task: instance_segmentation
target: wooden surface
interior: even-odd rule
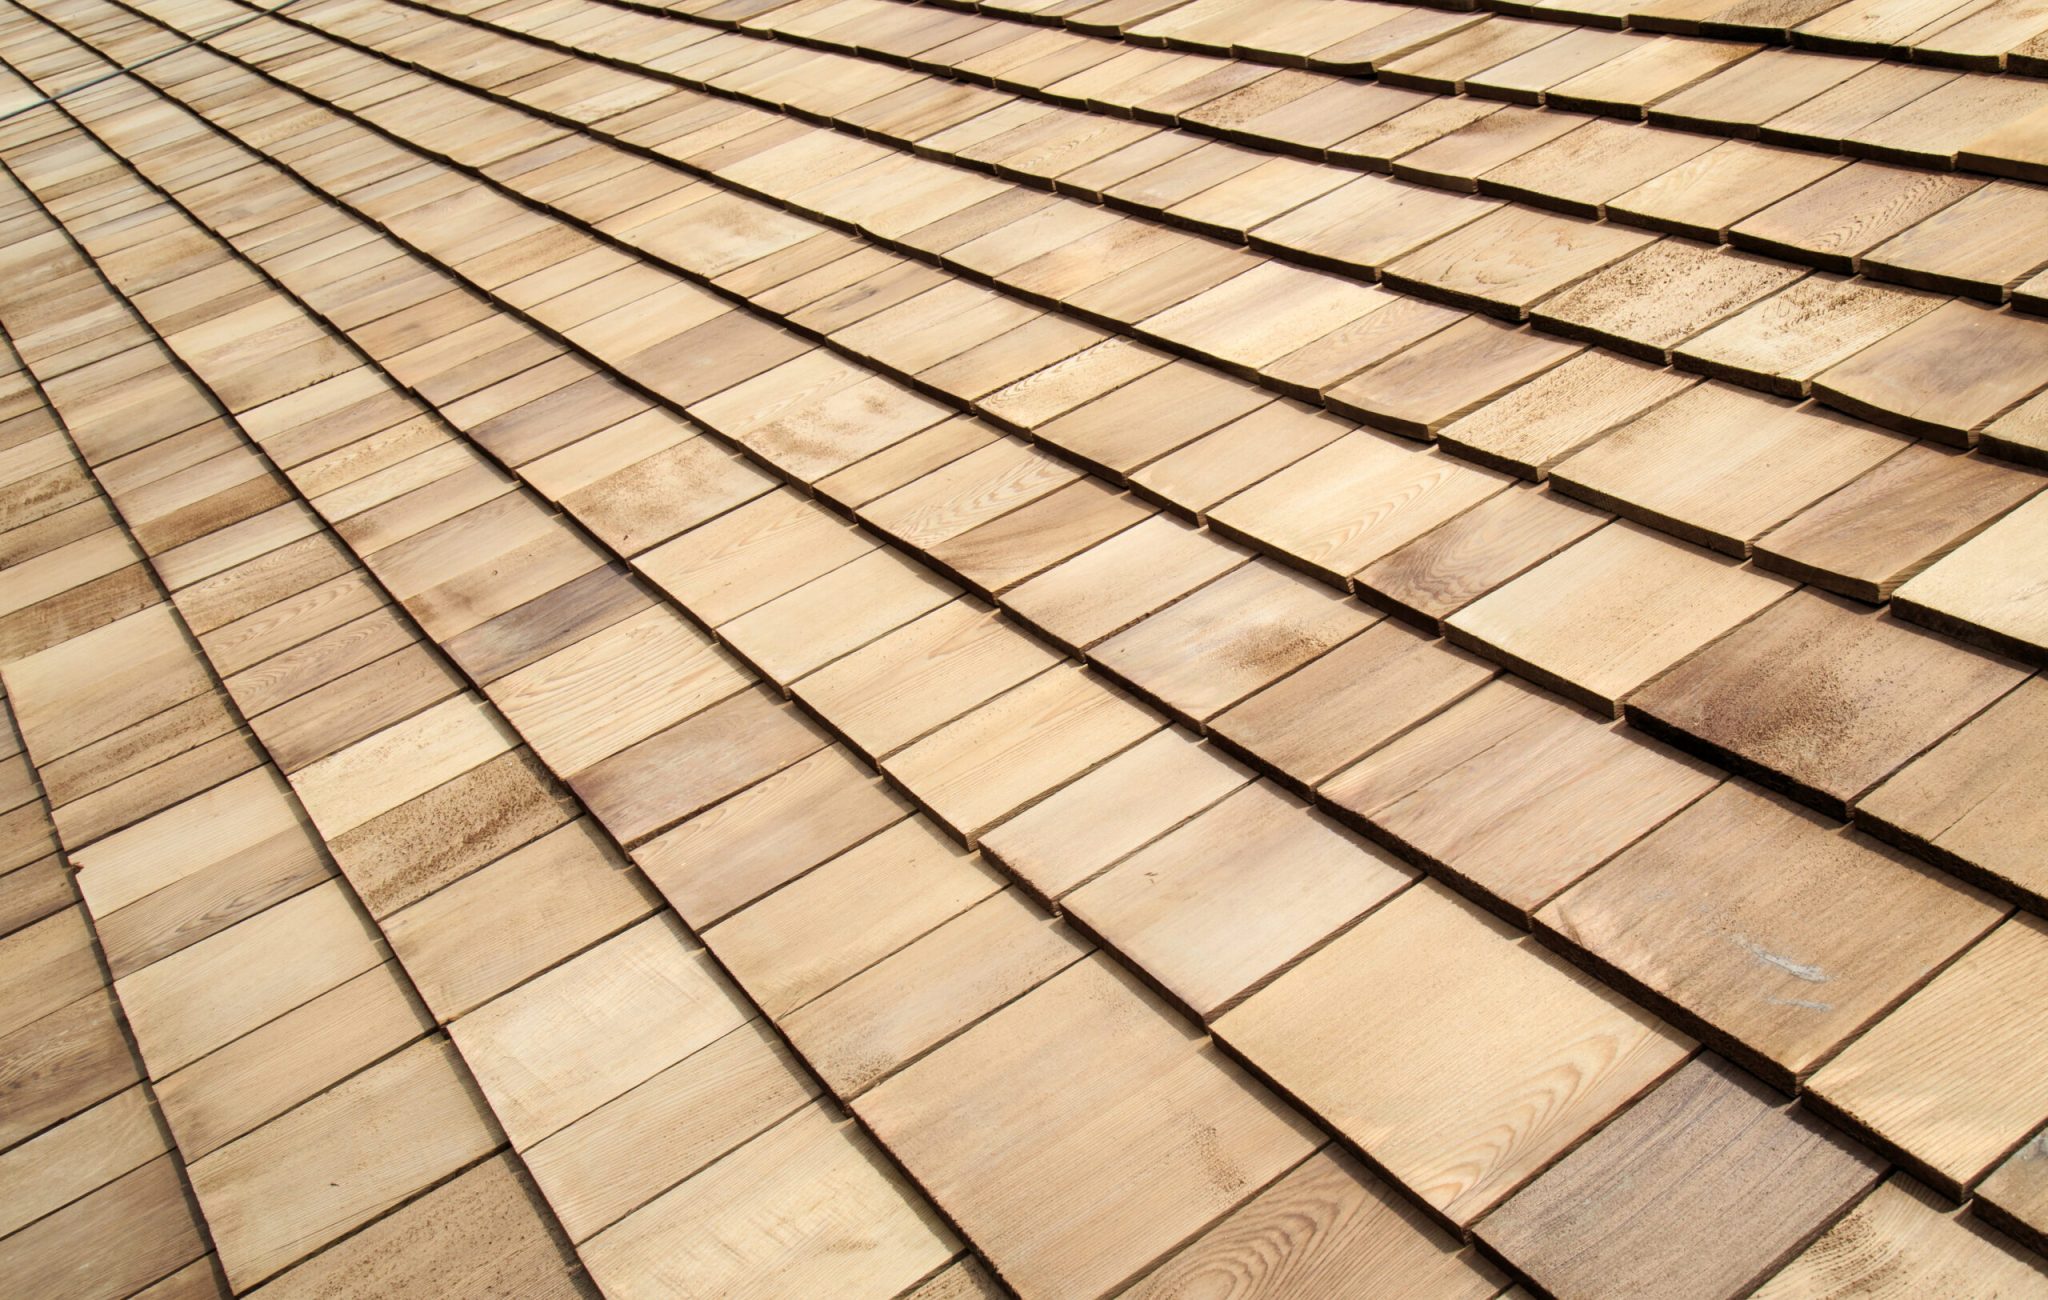
[[[1372,835],[1474,886],[1494,904],[1525,915],[1552,895],[1712,788],[1719,778],[1710,770],[1515,682],[1497,681],[1482,688],[1326,781],[1318,791],[1337,811],[1358,820]],[[1550,846],[1541,857],[1521,851],[1531,836]]]
[[[1028,1293],[1106,1289],[1139,1275],[1194,1232],[1313,1150],[1302,1122],[1185,1030],[1122,972],[1099,957],[1085,960],[874,1089],[854,1104],[856,1111],[989,1255],[999,1275]],[[1097,1207],[1090,1215],[1049,1215],[1040,1210],[1049,1195],[1060,1203]],[[1014,1135],[1000,1148],[986,1141],[989,1131]],[[1019,1112],[1033,1116],[1027,1130],[1014,1126]]]
[[[2020,915],[2005,922],[1812,1078],[1812,1092],[1827,1104],[1867,1128],[1952,1194],[1971,1185],[2038,1126],[2043,1108],[2041,1091],[2025,1068],[2039,1048],[2039,1004],[2028,991],[2039,978],[2048,935],[2038,918]],[[1987,1089],[1982,1082],[1992,1077],[2002,1082]]]
[[[2010,663],[1971,651],[1833,597],[1799,591],[1643,690],[1629,705],[1630,715],[1657,733],[1781,786],[1817,806],[1840,812],[1857,796],[2016,685],[2023,674]]]
[[[1819,816],[1738,781],[1720,786],[1552,902],[1538,916],[1539,924],[1684,1015],[1781,1086],[1790,1086],[1998,922],[2004,910],[1987,899],[1861,837],[1845,835]]]
[[[1534,680],[1592,708],[1618,715],[1622,701],[1644,683],[1785,596],[1791,586],[1694,548],[1675,546],[1634,525],[1620,522],[1593,534],[1445,620],[1450,639],[1515,667]]]
[[[653,13],[587,0],[531,11],[388,5],[240,17],[75,0],[1,21],[0,390],[0,683],[24,719],[0,744],[0,1167],[27,1171],[0,1254],[78,1264],[59,1293],[219,1296],[267,1277],[284,1294],[987,1294],[1740,1291],[1814,1244],[1780,1281],[1944,1290],[1944,1268],[2036,1267],[2025,1154],[2041,1128],[2023,962],[1999,954],[2036,924],[2024,663],[2039,656],[2025,563],[2040,445],[2039,39],[2025,5],[1548,0],[1528,14],[1154,0],[959,10],[873,0]],[[1861,1143],[1945,1192],[1989,1188],[1964,1221],[1854,1198],[1887,1170],[1821,1155]]]
[[[1414,875],[1384,851],[1360,842],[1330,823],[1306,816],[1300,802],[1261,782],[1240,790],[1064,898],[1063,906],[1074,919],[1147,974],[1200,1019],[1216,1015],[1409,883]]]
[[[1717,1058],[1706,1054],[1685,1065],[1609,1126],[1483,1221],[1478,1235],[1490,1248],[1525,1263],[1532,1276],[1553,1294],[1589,1294],[1647,1286],[1681,1295],[1715,1296],[1741,1292],[1774,1273],[1784,1260],[1878,1180],[1882,1166],[1867,1150],[1834,1137],[1822,1126]]]
[[[1937,1195],[1904,1175],[1895,1175],[1864,1199],[1850,1214],[1755,1294],[1776,1298],[1833,1294],[1846,1287],[1882,1294],[1937,1293],[1944,1290],[2013,1289],[2022,1293],[2039,1285],[2038,1257],[2027,1257],[1975,1223],[1942,1205]]]
[[[1281,1088],[1333,1121],[1341,1133],[1451,1225],[1465,1226],[1680,1062],[1691,1042],[1536,948],[1507,941],[1506,928],[1430,881],[1408,891],[1224,1016],[1215,1025],[1219,1040],[1256,1062]]]
[[[1337,1294],[1382,1286],[1421,1287],[1447,1297],[1486,1297],[1496,1294],[1500,1282],[1489,1265],[1468,1252],[1457,1252],[1454,1241],[1348,1156],[1326,1146],[1150,1274],[1129,1293],[1152,1300],[1200,1295],[1226,1287],[1225,1293]]]

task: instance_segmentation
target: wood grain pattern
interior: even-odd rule
[[[1,1238],[144,1165],[169,1149],[169,1144],[144,1088],[135,1086],[0,1154],[0,1234]]]
[[[755,1018],[528,1149],[523,1156],[556,1215],[573,1240],[585,1240],[797,1110],[816,1095],[816,1085],[765,1022]]]
[[[1261,782],[1239,790],[1070,894],[1062,902],[1076,921],[1117,950],[1199,1019],[1211,1019],[1416,878],[1400,861],[1313,815],[1298,801]]]
[[[1501,1279],[1490,1264],[1468,1251],[1347,1154],[1326,1146],[1143,1279],[1129,1294],[1148,1300],[1183,1300],[1206,1295],[1249,1297],[1291,1295],[1325,1297],[1407,1288],[1458,1300],[1477,1300],[1498,1294]]]
[[[723,965],[745,984],[751,997],[773,1017],[791,1012],[1004,887],[1000,877],[921,817],[900,822],[704,932],[704,940]]]
[[[1556,467],[1552,481],[1570,494],[1698,544],[1742,559],[1759,535],[1900,452],[1904,441],[1808,405],[1792,405],[1720,383],[1695,386],[1617,429]]]
[[[1151,714],[1076,667],[1050,669],[885,760],[883,770],[955,836],[970,845],[990,826],[1159,729]]]
[[[240,1289],[256,1284],[489,1152],[500,1138],[447,1040],[434,1037],[392,1056],[277,1120],[189,1165],[188,1173],[230,1281]]]
[[[666,828],[819,750],[827,740],[813,725],[759,688],[727,699],[571,777],[570,786],[615,838],[628,846]]]
[[[1902,617],[2037,663],[2048,658],[2048,604],[2037,576],[2021,557],[2038,554],[2043,540],[2048,538],[2048,509],[2036,499],[2018,507],[1899,589],[1895,606]]]
[[[1506,679],[1482,688],[1323,784],[1321,796],[1369,833],[1452,874],[1521,916],[1712,787],[1720,774]],[[1539,860],[1522,850],[1531,837],[1552,846]]]
[[[1230,705],[1319,656],[1373,623],[1371,614],[1269,560],[1256,560],[1212,581],[1091,649],[1089,659],[1181,718],[1197,725]]]
[[[423,999],[444,1023],[470,1011],[531,976],[646,915],[660,903],[655,891],[611,849],[588,819],[580,819],[546,835],[382,920],[382,930]]]
[[[1537,923],[1660,1005],[1679,1007],[1682,1016],[1781,1087],[1794,1088],[1812,1068],[1998,922],[2005,911],[1983,895],[1861,837],[1844,835],[1819,816],[1739,782],[1726,783],[1674,817],[1544,908]]]
[[[132,1293],[205,1253],[206,1244],[187,1200],[174,1157],[167,1154],[123,1176],[0,1242],[0,1266],[17,1283],[35,1294],[87,1297],[108,1300]],[[97,1266],[80,1277],[80,1260],[91,1259]]]
[[[1630,721],[1840,816],[1872,786],[2015,686],[2025,674],[2015,665],[1965,648],[1838,598],[1799,591],[1639,692],[1628,704]]]
[[[667,607],[655,606],[603,629],[491,684],[486,693],[546,763],[559,772],[577,772],[745,688],[751,679],[729,654]]]
[[[523,1150],[684,1058],[745,1021],[738,996],[670,916],[660,914],[584,952],[456,1021],[449,1032],[516,1148]]]
[[[2044,1259],[1942,1205],[1937,1194],[1904,1175],[1894,1175],[1755,1294],[1773,1300],[1859,1292],[1881,1295],[1934,1294],[1956,1290],[2025,1293],[2039,1288]]]
[[[1646,1287],[1677,1296],[1719,1296],[1746,1291],[1876,1182],[1882,1166],[1868,1151],[1839,1137],[1710,1054],[1695,1059],[1481,1223],[1478,1235],[1488,1246],[1514,1260],[1552,1294],[1573,1295]]]
[[[904,1184],[855,1127],[830,1121],[821,1105],[809,1106],[583,1244],[580,1253],[607,1295],[629,1298],[682,1295],[764,1297],[784,1289],[850,1289],[894,1294],[948,1262],[958,1242],[930,1211],[906,1194]]]
[[[872,761],[911,742],[1060,662],[1057,654],[970,598],[955,600],[797,681],[792,693],[830,721],[831,727]]]
[[[1211,524],[1224,534],[1255,538],[1297,566],[1341,584],[1359,570],[1503,488],[1508,479],[1390,437],[1363,431],[1341,438],[1210,510]]]
[[[1948,454],[1924,444],[1915,444],[1766,535],[1755,546],[1759,565],[1790,574],[1835,592],[1874,603],[1889,599],[1896,587],[1952,551],[2039,490],[2048,481],[1981,458]]]
[[[120,1007],[110,991],[100,989],[0,1039],[0,1101],[7,1103],[0,1113],[0,1143],[10,1145],[109,1098],[143,1077],[120,1021]]]
[[[154,1078],[162,1077],[259,1026],[280,1014],[382,963],[384,957],[378,932],[357,911],[341,884],[329,881],[116,981],[116,991]]]
[[[2048,1109],[2044,1089],[2032,1068],[2041,1051],[2041,1003],[2034,991],[2048,971],[2048,929],[2036,918],[2022,913],[2005,922],[1813,1076],[1810,1090],[1832,1109],[1873,1134],[1923,1176],[1951,1195],[1961,1194],[2032,1132]]]
[[[1856,821],[1886,839],[1905,844],[2004,893],[2039,899],[2048,893],[2048,872],[2033,847],[2039,843],[2043,817],[2048,815],[2038,783],[2028,780],[2048,742],[2048,683],[2031,678],[1860,800],[1855,811]]]
[[[789,1015],[783,1024],[793,1043],[840,1097],[853,1098],[944,1040],[1088,954],[1091,946],[1020,898],[1016,891],[1006,890],[980,902]]]
[[[557,1244],[533,1189],[509,1156],[498,1156],[480,1164],[274,1279],[264,1292],[281,1300],[335,1300],[369,1291],[398,1300],[425,1300],[450,1288],[482,1292],[509,1291],[543,1300],[588,1296],[589,1288],[566,1251]]]
[[[1452,1226],[1465,1226],[1683,1060],[1692,1043],[1538,948],[1512,942],[1514,932],[1430,880],[1411,888],[1216,1021],[1217,1038],[1318,1113]]]
[[[1626,523],[1616,523],[1593,534],[1444,620],[1446,635],[1587,706],[1618,716],[1622,700],[1644,683],[1792,591],[1792,585]]]
[[[1096,956],[1074,966],[873,1089],[853,1108],[975,1241],[1010,1285],[1027,1294],[1093,1293],[1129,1280],[1314,1149],[1303,1122],[1184,1029],[1107,960]],[[1098,1207],[1088,1216],[1046,1214],[1047,1199]],[[1011,1135],[1001,1146],[989,1141],[989,1134]]]

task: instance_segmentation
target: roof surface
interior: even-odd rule
[[[0,10],[0,670],[10,726],[0,784],[0,1279],[28,1297],[848,1296],[2037,1296],[2048,1283],[2048,477],[2048,12],[2035,0],[1497,0],[1470,10],[1364,0],[682,0],[7,0]]]

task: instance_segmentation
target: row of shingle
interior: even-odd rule
[[[1387,6],[1347,18],[1326,0],[1290,0],[1258,9],[1271,16],[1266,37],[1231,52],[1297,61],[1320,58],[1345,71],[1383,51],[1385,58],[1440,42],[1496,15],[1603,30],[1559,32],[1570,43],[1552,52],[1558,63],[1591,66],[1636,51],[1650,38],[1624,35],[1625,31],[1702,35],[1993,71],[2003,68],[2038,75],[2048,66],[2048,47],[2038,13],[2016,0],[1963,6],[1932,0],[1913,5],[1880,5],[1867,0],[1814,0],[1788,7],[1764,8],[1710,0],[1483,0],[1472,3]],[[1078,31],[1111,34],[1145,26],[1161,15],[1206,28],[1245,21],[1240,8],[1218,0],[1191,5],[1178,0],[936,0],[947,7],[1063,25]],[[691,0],[675,8],[738,21],[766,7],[761,0]]]

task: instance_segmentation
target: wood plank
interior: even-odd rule
[[[1100,937],[1201,1020],[1218,1015],[1414,880],[1415,873],[1383,850],[1361,842],[1271,786],[1261,783],[1241,789],[1065,897],[1064,906],[1077,923]]]
[[[1445,620],[1447,636],[1588,707],[1618,717],[1622,700],[1644,683],[1792,591],[1793,585],[1624,522],[1603,528]]]
[[[481,699],[465,694],[448,700],[291,774],[294,790],[323,837],[331,841],[414,798],[502,754],[518,741]]]
[[[1060,662],[1059,655],[969,597],[948,603],[797,681],[792,693],[828,721],[828,725],[872,761],[907,744]]]
[[[189,1165],[188,1173],[230,1281],[239,1290],[249,1288],[400,1204],[488,1152],[501,1140],[447,1040],[433,1037],[396,1054],[250,1134]]]
[[[157,1096],[184,1159],[192,1161],[247,1133],[418,1038],[432,1028],[432,1021],[414,996],[402,971],[387,961],[308,1000],[240,1038],[155,1082]]]
[[[1755,1294],[1773,1300],[1839,1294],[1844,1287],[1862,1289],[1895,1285],[1910,1293],[1935,1294],[1945,1289],[2026,1291],[2038,1288],[2044,1264],[2042,1257],[1975,1224],[1968,1215],[1949,1210],[1930,1189],[1903,1175],[1894,1175]]]
[[[1556,1295],[1645,1287],[1676,1296],[1718,1296],[1747,1291],[1876,1183],[1883,1165],[1864,1148],[1846,1141],[1710,1054],[1694,1060],[1486,1219],[1478,1231],[1481,1240]]]
[[[371,1293],[397,1300],[427,1300],[450,1290],[515,1293],[541,1300],[589,1296],[590,1288],[574,1260],[558,1243],[533,1188],[508,1154],[484,1162],[274,1279],[264,1292],[281,1300],[339,1300],[346,1296]]]
[[[1815,392],[1829,403],[1883,425],[1957,445],[1968,445],[1972,434],[1999,414],[2048,384],[2048,323],[1957,299],[1939,307],[1815,377]]]
[[[73,906],[0,941],[0,1034],[11,1033],[104,986],[92,928],[82,907]]]
[[[721,638],[772,681],[784,685],[942,605],[958,594],[957,587],[894,550],[878,548],[721,626]]]
[[[0,1269],[33,1294],[91,1300],[115,1300],[134,1292],[204,1254],[207,1246],[187,1200],[175,1157],[166,1154],[0,1242]],[[81,1260],[90,1260],[94,1267],[81,1271]]]
[[[115,988],[153,1077],[160,1078],[295,1007],[379,965],[385,959],[377,930],[359,913],[341,883],[330,881],[120,979]]]
[[[465,690],[468,682],[458,676],[435,651],[418,642],[339,677],[275,708],[250,718],[250,726],[280,771],[294,772]]]
[[[839,1097],[854,1097],[932,1048],[1086,955],[1092,946],[1027,903],[1014,891],[1006,890],[984,900],[794,1012],[783,1023],[791,1040]]]
[[[1205,585],[1096,646],[1089,652],[1091,661],[1131,685],[1175,715],[1195,725],[1316,658],[1375,622],[1370,614],[1325,588],[1269,560],[1255,560]]]
[[[568,821],[573,816],[562,791],[532,752],[519,748],[498,756],[329,841],[330,851],[367,908],[377,917],[385,916]]]
[[[516,1146],[528,1146],[684,1057],[744,1019],[732,992],[671,918],[655,917],[581,954],[456,1022],[451,1032]]]
[[[2048,975],[2048,924],[2021,913],[2005,922],[1813,1076],[1810,1093],[1904,1158],[1909,1167],[1953,1197],[1962,1194],[2048,1118],[2048,1091],[2032,1068],[2042,1053],[2042,1001],[2034,991]]]
[[[70,639],[67,644],[6,665],[7,695],[28,750],[41,766],[203,692],[208,685],[203,663],[190,647],[175,611],[169,605],[156,606]]]
[[[641,918],[660,905],[659,895],[614,850],[591,821],[583,818],[555,830],[382,920],[382,930],[425,1002],[443,1022],[462,1016],[516,985]]]
[[[947,1263],[957,1248],[957,1240],[852,1125],[833,1123],[820,1104],[807,1107],[582,1245],[581,1254],[606,1295],[626,1300],[660,1296],[765,1296],[784,1288],[895,1294]]]
[[[1759,566],[1784,572],[1841,594],[1874,603],[1888,599],[1897,587],[1966,542],[2045,485],[2048,481],[1983,458],[1947,453],[1925,444],[1915,444],[1766,535],[1755,546]]]
[[[621,844],[632,845],[773,774],[824,747],[828,738],[809,720],[761,688],[733,696],[571,777],[569,785]]]
[[[1801,590],[1640,691],[1628,704],[1630,722],[1842,817],[1864,792],[2014,687],[2025,675],[2018,667],[1833,597]]]
[[[580,1243],[790,1115],[817,1095],[817,1086],[764,1021],[755,1018],[526,1150],[523,1157],[567,1234]]]
[[[2036,499],[2018,507],[1899,589],[1894,604],[1901,617],[2036,663],[2048,660],[2048,600],[2044,600],[2031,566],[2020,557],[2038,554],[2043,539],[2048,537],[2048,506]]]
[[[1570,494],[1690,541],[1743,559],[1759,535],[1882,463],[1905,447],[1904,441],[1810,405],[1793,405],[1717,382],[1695,386],[1606,435],[1552,470],[1552,481]]]
[[[791,490],[780,490],[757,499],[635,558],[635,566],[694,616],[710,625],[719,625],[869,552],[876,543],[837,516]]]
[[[169,1150],[169,1142],[145,1089],[137,1085],[0,1154],[0,1239],[44,1216],[100,1188]]]
[[[577,772],[746,688],[752,678],[729,654],[667,606],[653,606],[503,677],[487,689],[492,701],[518,729],[521,738],[557,772]]]
[[[982,852],[1021,880],[1025,887],[1044,901],[1054,900],[1117,860],[1216,802],[1252,778],[1243,768],[1170,728],[1154,734],[987,833],[982,843]]]
[[[1198,1295],[1216,1286],[1245,1287],[1277,1294],[1357,1294],[1388,1287],[1411,1287],[1450,1300],[1478,1300],[1498,1294],[1502,1279],[1494,1268],[1474,1252],[1458,1250],[1458,1243],[1391,1188],[1335,1147],[1325,1147],[1142,1279],[1128,1294],[1141,1300]]]
[[[1226,535],[1253,539],[1296,566],[1337,583],[1495,493],[1509,482],[1506,478],[1388,436],[1364,431],[1343,437],[1210,510],[1211,525]]]
[[[704,941],[769,1016],[780,1017],[807,1003],[1004,887],[1001,876],[920,817],[896,824],[705,931]]]
[[[1885,839],[1901,843],[2004,894],[2035,900],[2048,898],[2048,866],[2035,851],[2048,810],[2039,784],[2028,777],[2048,755],[2048,684],[2037,677],[2029,679],[1863,798],[1855,810],[1857,823]]]
[[[2006,912],[1982,894],[1862,837],[1844,835],[1824,818],[1740,782],[1729,782],[1666,822],[1543,909],[1537,923],[1655,1005],[1678,1008],[1679,1018],[1784,1089],[1793,1089],[1821,1062],[1996,924]]]
[[[1503,491],[1355,574],[1354,584],[1361,597],[1432,630],[1444,618],[1603,526],[1611,518],[1548,491]]]
[[[143,1077],[120,1020],[120,1007],[109,990],[101,989],[0,1039],[0,1113],[0,1147],[8,1146],[107,1099]]]
[[[1215,1036],[1327,1121],[1455,1228],[1471,1222],[1681,1062],[1692,1043],[1543,951],[1515,940],[1514,932],[1429,880],[1405,892],[1216,1021]]]
[[[912,805],[851,757],[842,747],[825,747],[633,849],[633,857],[689,924],[700,930],[912,813]]]
[[[1150,713],[1077,668],[1060,666],[1004,694],[884,761],[883,771],[959,839],[971,846],[990,826],[1141,740],[1160,726]]]
[[[854,1103],[854,1109],[972,1238],[1010,1285],[1027,1294],[1093,1294],[1132,1279],[1314,1149],[1306,1124],[1182,1026],[1119,969],[1100,956],[1080,962],[875,1088]],[[1086,1217],[1042,1213],[1048,1195],[1061,1203],[1099,1207]],[[1191,1130],[1214,1136],[1189,1142]]]

